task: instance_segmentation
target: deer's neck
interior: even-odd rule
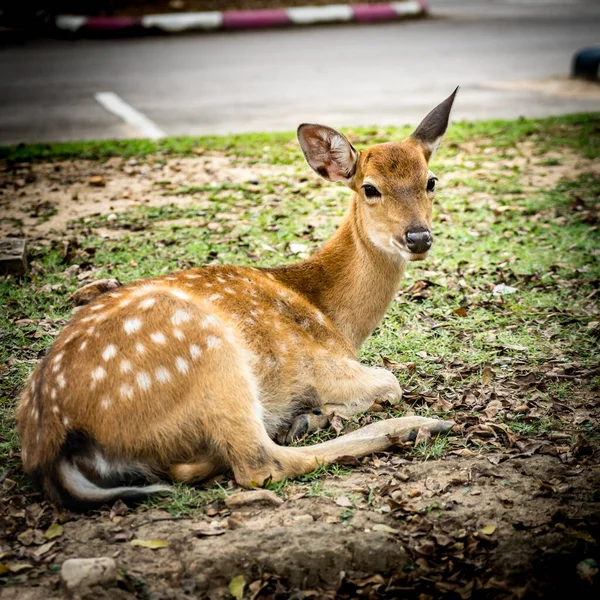
[[[397,260],[375,247],[369,238],[354,200],[350,209],[334,236],[314,255],[305,261],[295,264],[276,268],[271,271],[277,280],[301,294],[328,316],[353,344],[357,350],[381,321],[394,297],[405,270],[405,261]]]

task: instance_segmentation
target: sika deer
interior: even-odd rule
[[[446,130],[456,91],[430,113],[406,141],[380,144],[359,153],[342,134],[321,125],[301,124],[297,134],[309,166],[329,182],[341,181],[354,192],[348,214],[335,234],[314,256],[298,264],[268,269],[214,265],[138,282],[105,294],[81,309],[71,320],[32,375],[22,395],[17,414],[24,469],[40,482],[51,501],[81,509],[122,498],[137,498],[170,489],[164,485],[131,486],[131,476],[167,476],[176,481],[202,480],[231,467],[238,484],[248,487],[305,473],[347,455],[359,457],[391,447],[397,439],[410,439],[422,425],[436,432],[447,431],[453,423],[418,417],[405,417],[378,422],[336,439],[309,447],[288,447],[277,445],[326,426],[334,411],[349,416],[368,409],[379,398],[398,404],[402,394],[397,379],[385,369],[362,366],[355,353],[382,319],[397,290],[407,262],[424,258],[432,245],[431,224],[435,179],[427,165]]]

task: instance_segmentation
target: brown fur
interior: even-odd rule
[[[79,310],[29,379],[16,412],[25,470],[38,476],[52,500],[68,504],[106,500],[108,481],[119,480],[126,472],[167,474],[177,481],[204,479],[230,467],[240,485],[251,486],[300,474],[347,454],[360,456],[389,447],[390,435],[407,437],[422,425],[446,430],[450,424],[421,418],[396,419],[374,425],[334,441],[303,449],[278,446],[274,440],[290,440],[327,425],[329,417],[336,412],[349,416],[368,409],[377,398],[399,403],[402,394],[396,378],[386,370],[362,366],[356,359],[356,351],[382,319],[397,290],[408,259],[421,259],[386,241],[392,237],[401,245],[407,230],[415,224],[430,228],[432,196],[427,190],[429,141],[411,138],[401,143],[379,144],[359,154],[336,131],[312,125],[298,133],[310,165],[328,179],[344,181],[354,192],[349,212],[335,235],[313,257],[296,265],[261,270],[250,267],[206,267],[139,282],[105,294]],[[370,203],[361,189],[366,179],[381,192],[381,199]],[[98,488],[87,492],[72,467]],[[336,154],[335,143],[346,149]]]

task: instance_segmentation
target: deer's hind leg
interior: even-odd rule
[[[392,404],[398,404],[402,398],[402,391],[398,382],[394,375],[386,369],[361,365],[358,361],[348,358],[322,355],[315,361],[313,373],[313,385],[322,402],[319,411],[301,414],[294,419],[284,440],[288,443],[328,426],[330,417],[335,413],[350,417],[366,411],[378,400],[385,400]]]

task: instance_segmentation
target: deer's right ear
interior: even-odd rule
[[[359,154],[344,135],[329,127],[315,124],[301,124],[298,129],[297,135],[306,160],[309,165],[315,172],[326,180],[334,182],[341,181],[348,185],[355,172]]]

